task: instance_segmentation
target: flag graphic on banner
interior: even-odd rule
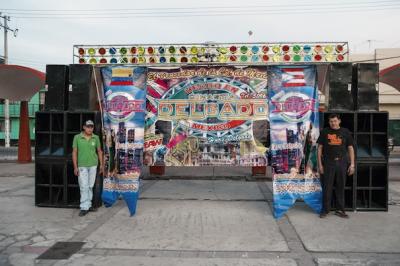
[[[110,85],[115,86],[128,86],[133,85],[132,70],[132,68],[113,68],[112,71],[112,76]]]
[[[282,68],[282,86],[285,87],[293,87],[306,86],[306,84],[304,74],[304,69],[302,68]]]

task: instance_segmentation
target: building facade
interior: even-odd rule
[[[20,118],[20,102],[10,102],[9,108],[10,122],[10,140],[12,145],[17,145],[19,136]],[[38,91],[31,99],[28,103],[29,126],[30,130],[30,138],[32,141],[35,140],[35,112],[39,111],[40,101],[40,94]],[[0,141],[1,145],[4,145],[5,135],[5,128],[4,107],[4,103],[3,100],[0,104]]]

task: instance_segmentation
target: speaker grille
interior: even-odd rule
[[[83,65],[75,64],[70,66],[69,79],[71,85],[69,89],[69,111],[93,111],[97,110],[97,94],[95,86],[93,86],[92,81],[92,75],[93,67],[90,65]]]
[[[68,106],[68,74],[69,76],[68,66],[64,65],[46,65],[46,79],[47,91],[45,95],[45,110],[52,111],[62,111],[67,110]]]

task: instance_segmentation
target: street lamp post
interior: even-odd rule
[[[15,38],[19,29],[12,29],[8,27],[7,22],[10,21],[10,17],[5,15],[3,16],[2,17],[0,12],[0,18],[4,18],[4,25],[0,24],[0,27],[4,29],[4,64],[8,64],[8,44],[7,35],[8,31],[13,31]],[[5,98],[4,106],[5,126],[5,147],[10,147],[10,126],[9,105],[9,100]]]

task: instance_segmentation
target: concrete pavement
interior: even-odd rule
[[[78,209],[39,208],[34,206],[34,178],[29,175],[28,166],[19,171],[28,175],[5,176],[2,169],[17,169],[20,165],[8,166],[4,168],[0,166],[0,240],[0,265],[185,265],[238,265],[400,265],[400,182],[390,182],[390,201],[389,212],[351,212],[349,221],[332,215],[322,220],[300,201],[282,219],[276,220],[272,217],[271,210],[272,195],[270,182],[254,182],[223,180],[145,180],[141,189],[141,195],[136,216],[130,217],[124,202],[120,201],[110,209],[102,208],[83,217],[78,217]],[[84,243],[84,247],[67,260],[38,260],[37,257],[58,241],[79,241]]]

